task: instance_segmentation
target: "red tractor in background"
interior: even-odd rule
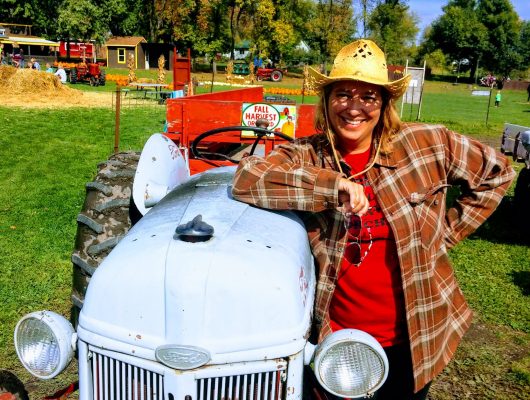
[[[256,74],[256,79],[259,81],[266,80],[270,80],[274,82],[279,82],[283,79],[283,75],[287,73],[286,69],[283,70],[278,68],[258,68]]]
[[[96,63],[91,63],[81,62],[74,67],[70,68],[68,74],[70,83],[75,84],[79,82],[88,82],[92,86],[104,86],[106,81],[105,71],[101,69],[100,64]]]

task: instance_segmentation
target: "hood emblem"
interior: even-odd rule
[[[211,358],[210,354],[208,351],[198,347],[193,346],[175,345],[164,345],[158,347],[155,352],[156,359],[168,367],[181,370],[187,370],[197,368],[209,362]]]

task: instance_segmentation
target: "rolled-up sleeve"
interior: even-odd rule
[[[232,191],[233,197],[238,200],[264,208],[282,210],[294,209],[295,210],[317,212],[337,207],[338,203],[338,185],[341,173],[321,166],[316,153],[310,141],[305,140],[279,146],[265,158],[253,156],[242,159],[235,174]]]

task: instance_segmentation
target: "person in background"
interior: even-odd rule
[[[24,68],[25,66],[25,61],[24,52],[22,48],[20,48],[19,53],[19,66],[20,68]]]
[[[46,63],[45,65],[46,69],[45,72],[50,73],[54,73],[54,69],[52,68],[50,63]]]
[[[527,92],[528,96],[527,98],[527,102],[530,102],[530,83],[527,88]]]
[[[61,83],[65,84],[67,82],[67,78],[66,73],[61,63],[60,65],[59,63],[57,71],[56,70],[55,75],[59,77]]]
[[[501,92],[499,91],[497,91],[495,98],[495,107],[499,107],[500,106],[501,98]]]
[[[263,62],[262,58],[257,55],[254,58],[253,62],[254,66],[254,74],[256,74],[259,67],[260,68],[261,68],[263,64]]]
[[[36,70],[40,71],[40,65],[36,59],[32,57],[30,61],[31,63],[31,68]]]
[[[309,81],[321,98],[316,113],[316,134],[277,146],[266,158],[251,156],[242,159],[235,173],[232,192],[235,199],[260,207],[279,210],[295,210],[304,223],[315,260],[317,280],[311,341],[321,341],[332,331],[349,328],[360,329],[372,335],[382,345],[389,360],[389,376],[375,395],[377,400],[426,400],[431,382],[447,365],[472,321],[472,314],[456,281],[447,252],[472,232],[492,214],[516,175],[508,160],[492,148],[441,126],[401,122],[394,104],[409,86],[410,74],[394,81],[389,80],[385,55],[373,41],[358,40],[342,48],[336,57],[329,77],[310,68]],[[460,196],[446,209],[447,190],[452,185],[460,187]]]

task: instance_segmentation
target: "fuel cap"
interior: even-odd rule
[[[203,221],[202,220],[202,215],[198,214],[197,216],[192,219],[192,220],[178,226],[175,231],[175,239],[177,239],[188,242],[203,242],[209,240],[213,236],[214,230],[213,226],[210,225]]]

